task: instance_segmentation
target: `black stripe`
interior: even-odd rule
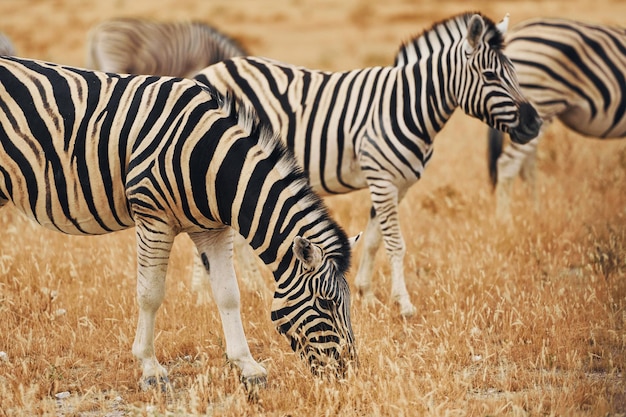
[[[302,161],[305,174],[308,178],[310,172],[309,168],[311,161],[311,135],[318,118],[326,118],[331,116],[325,111],[325,107],[322,112],[318,112],[320,105],[321,98],[328,83],[330,76],[324,73],[319,73],[322,75],[322,79],[316,90],[314,98],[303,107],[303,114],[305,107],[310,107],[310,116],[306,128],[306,138],[304,142],[304,152]],[[320,176],[324,175],[320,172]],[[326,136],[324,133],[322,137]]]
[[[349,101],[344,99],[344,106],[340,109],[340,113],[338,122],[339,132],[336,139],[337,143],[337,155],[336,172],[335,174],[338,182],[344,187],[351,190],[356,190],[357,188],[352,186],[345,181],[342,176],[342,165],[344,150],[346,146],[345,128],[346,120],[348,113]],[[350,98],[352,94],[358,74],[354,74],[347,87],[346,94],[346,98]],[[354,150],[354,140],[352,144]],[[349,140],[353,140],[351,137]]]
[[[332,84],[332,97],[329,105],[325,112],[325,116],[322,129],[322,134],[319,138],[319,144],[320,154],[315,156],[319,162],[319,167],[321,186],[325,191],[330,193],[330,189],[326,183],[325,170],[328,156],[327,152],[328,148],[328,141],[329,137],[338,144],[340,150],[345,142],[343,125],[339,122],[336,133],[330,132],[329,127],[331,121],[334,117],[335,104],[337,104],[339,91],[348,73],[345,72],[340,74],[339,78]],[[344,105],[336,110],[340,111],[340,122],[348,104],[341,97],[340,99]],[[340,151],[336,165],[340,167],[342,154]],[[306,149],[310,156],[310,145]],[[308,161],[308,157],[305,157],[305,161]],[[310,139],[306,142],[311,143]]]
[[[13,191],[12,179],[11,178],[8,171],[4,167],[0,166],[0,173],[2,176],[7,193],[7,194],[3,193],[0,189],[0,208],[4,202],[3,200],[8,200],[11,198]],[[4,132],[1,126],[0,127],[0,132]],[[1,133],[0,136],[1,138]]]
[[[231,144],[223,159],[216,175],[216,185],[215,196],[217,203],[220,219],[224,224],[231,225],[232,221],[232,210],[235,197],[240,181],[245,181],[248,179],[242,178],[242,173],[247,156],[250,150],[257,142],[249,137],[243,137]]]
[[[36,205],[39,194],[39,188],[36,180],[36,176],[32,166],[21,150],[15,144],[3,125],[0,124],[0,142],[7,156],[14,161],[19,168],[26,184],[26,192],[28,196],[31,211],[37,220],[37,216]],[[6,115],[14,131],[18,130],[18,124],[4,100],[0,100],[0,108]],[[6,72],[6,68],[0,66],[0,79],[6,88],[9,83],[8,77]],[[14,200],[13,192],[12,188],[6,190],[10,193],[9,197]]]
[[[208,191],[213,188],[212,184],[207,184],[207,174],[214,158],[218,145],[222,141],[226,131],[233,126],[234,120],[232,117],[216,119],[207,130],[192,151],[189,160],[189,179],[195,205],[202,215],[208,219],[215,220],[215,215],[210,211],[209,199],[218,197],[209,196]],[[177,178],[177,186],[180,187],[184,186],[182,172],[181,176]],[[188,218],[192,219],[191,213],[187,213]],[[216,183],[215,188],[221,187]],[[188,203],[183,203],[185,207]]]
[[[85,233],[76,219],[71,216],[67,185],[65,179],[63,165],[54,145],[55,139],[48,129],[44,120],[35,105],[45,99],[43,92],[41,97],[34,98],[23,84],[18,81],[14,83],[8,83],[5,87],[10,96],[14,99],[27,117],[26,122],[32,135],[32,140],[39,144],[46,160],[45,170],[50,169],[53,173],[54,187],[58,197],[58,202],[66,219],[70,221],[79,232]],[[32,61],[18,61],[30,70],[41,74],[47,77],[47,81],[52,85],[54,90],[68,90],[59,94],[71,97],[66,80],[57,70],[50,69]],[[61,114],[75,111],[73,101],[69,100],[57,102],[56,107]],[[58,228],[52,216],[50,216],[51,223]]]

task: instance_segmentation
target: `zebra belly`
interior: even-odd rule
[[[602,138],[621,138],[626,136],[626,117],[624,117],[616,123],[615,123],[613,114],[601,114],[592,119],[590,110],[584,109],[577,107],[572,107],[558,116],[559,119],[567,126],[571,129],[577,132],[591,137]]]
[[[307,172],[310,185],[316,193],[323,196],[337,194],[343,194],[362,189],[367,187],[367,183],[360,169],[357,165],[354,169],[345,169],[347,165],[342,165],[339,173],[336,165],[333,164],[331,168],[325,170],[325,174],[322,176],[319,170]]]
[[[28,207],[16,205],[25,215],[45,228],[72,235],[95,235],[104,234],[126,229],[135,225],[132,218],[127,212],[116,219],[112,214],[101,214],[95,215],[87,206],[84,202],[80,203],[74,201],[68,211],[58,204],[49,206],[45,212],[33,211]],[[69,217],[66,213],[70,213]]]
[[[14,169],[13,174],[8,177],[0,177],[0,194],[5,195],[25,215],[46,228],[74,235],[88,235],[103,234],[128,228],[135,224],[129,211],[124,188],[121,183],[104,186],[99,176],[81,179],[70,174],[53,173],[51,168],[39,170],[34,169],[28,173]],[[3,168],[7,166],[0,164]]]

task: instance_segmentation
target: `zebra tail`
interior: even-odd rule
[[[497,184],[498,177],[497,166],[497,162],[503,150],[503,143],[504,133],[496,129],[490,127],[488,135],[488,163],[490,182],[494,191]]]

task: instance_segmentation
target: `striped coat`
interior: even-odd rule
[[[192,80],[167,77],[123,75],[91,71],[32,60],[0,57],[0,207],[10,203],[34,221],[50,229],[74,235],[103,234],[135,226],[137,238],[137,294],[139,317],[133,352],[143,366],[143,383],[150,385],[166,380],[167,372],[156,359],[154,349],[155,316],[163,300],[168,259],[176,234],[189,233],[207,268],[212,268],[214,296],[221,315],[228,359],[240,367],[245,381],[264,381],[267,371],[252,358],[241,323],[238,287],[232,263],[233,230],[243,235],[272,271],[277,284],[271,315],[278,330],[288,338],[293,349],[306,358],[316,372],[319,366],[332,365],[344,371],[355,355],[350,316],[350,295],[345,276],[350,261],[350,244],[344,232],[329,216],[324,204],[311,190],[295,160],[274,135],[256,121],[256,116],[242,105],[237,112],[234,104]]]
[[[540,116],[549,124],[552,120],[557,119],[570,129],[583,135],[596,138],[626,138],[626,28],[608,26],[554,18],[538,18],[521,22],[513,28],[507,37],[506,53],[511,59],[516,69],[522,90],[537,109]],[[540,137],[524,145],[515,143],[503,148],[503,133],[491,130],[489,134],[489,167],[491,180],[496,189],[498,218],[510,220],[510,194],[513,181],[518,174],[530,181],[537,208],[535,180],[537,146],[540,141]]]

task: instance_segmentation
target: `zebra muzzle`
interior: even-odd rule
[[[514,128],[510,129],[509,133],[513,141],[520,144],[524,144],[535,138],[539,133],[543,122],[542,121],[534,107],[528,103],[524,103],[520,105],[519,114],[519,124]]]

